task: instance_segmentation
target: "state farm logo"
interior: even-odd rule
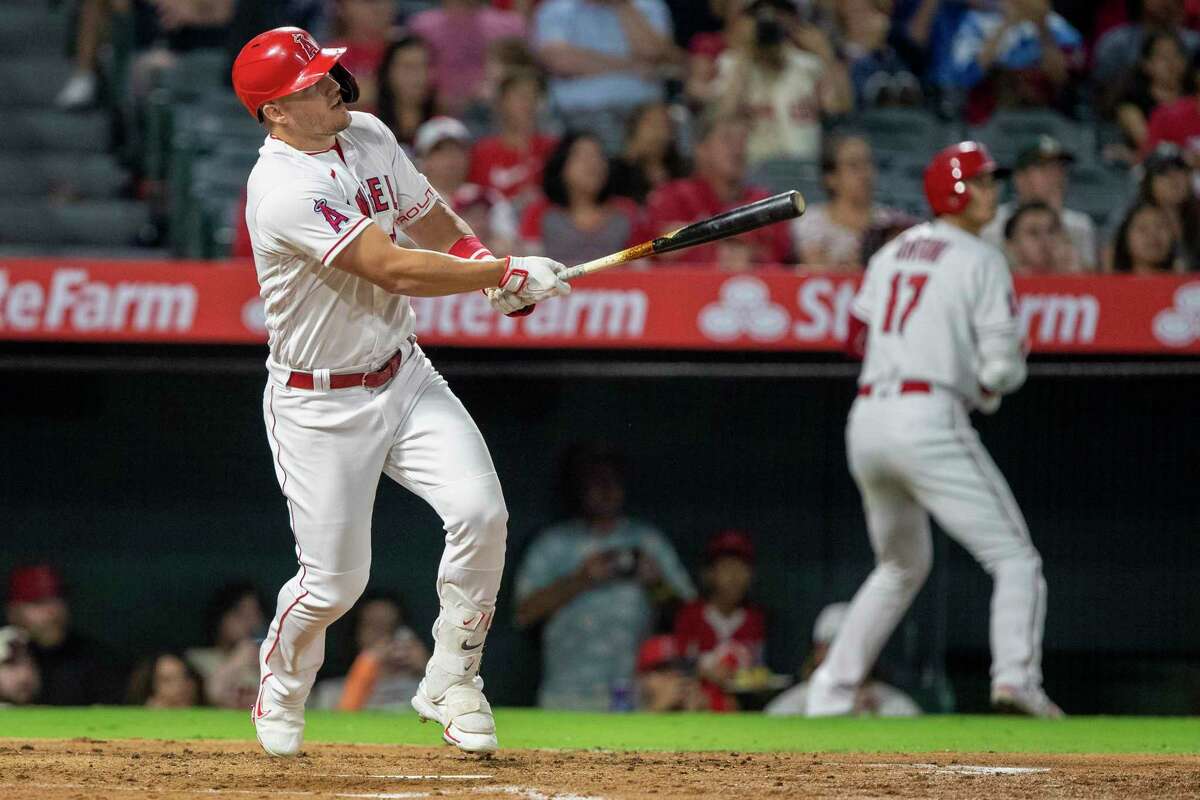
[[[111,282],[92,278],[87,270],[80,268],[61,268],[35,280],[23,280],[10,284],[8,271],[0,269],[0,331],[43,332],[62,330],[89,333],[118,332],[184,332],[192,328],[198,304],[198,294],[195,286],[189,283],[169,283],[122,281]]]
[[[754,277],[745,276],[728,279],[720,288],[718,301],[703,307],[698,318],[698,326],[707,337],[717,342],[729,342],[745,335],[756,341],[776,341],[787,335],[791,317],[784,308],[771,300],[769,288],[764,282]]]
[[[1175,347],[1185,347],[1200,339],[1200,282],[1192,282],[1179,287],[1174,294],[1174,306],[1159,312],[1153,320],[1153,331],[1156,338],[1165,345]]]
[[[514,318],[495,314],[483,293],[475,292],[439,297],[409,298],[416,317],[416,333],[423,336],[467,339],[522,336],[534,339],[575,338],[598,340],[636,340],[645,334],[650,300],[644,291],[637,289],[576,289],[567,296],[540,302],[536,312],[526,317]]]

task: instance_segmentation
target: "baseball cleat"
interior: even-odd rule
[[[496,751],[498,747],[493,714],[488,702],[482,691],[483,680],[476,675],[470,684],[458,684],[450,686],[440,698],[434,699],[425,694],[426,682],[422,681],[411,703],[423,723],[432,720],[441,725],[443,741],[467,753],[488,755]]]
[[[268,698],[269,692],[265,678],[255,704],[251,709],[251,719],[255,727],[257,740],[267,754],[273,757],[292,757],[298,753],[303,742],[303,732],[305,723],[303,706],[296,708],[288,708]]]
[[[1060,719],[1066,716],[1058,705],[1051,701],[1041,688],[1027,689],[1002,684],[993,688],[991,695],[991,704],[993,709],[1001,713],[1018,714],[1047,719]]]
[[[826,682],[822,673],[818,671],[809,681],[805,705],[804,716],[811,717],[847,716],[854,714],[857,689],[836,686]]]

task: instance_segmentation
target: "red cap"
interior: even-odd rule
[[[671,635],[658,635],[645,640],[639,649],[636,667],[638,673],[649,672],[682,659],[677,639]]]
[[[51,566],[43,564],[16,569],[10,574],[8,592],[8,603],[24,603],[64,597],[63,581],[59,572]]]
[[[965,141],[945,148],[937,153],[926,168],[924,175],[924,188],[927,201],[935,215],[962,213],[968,203],[971,195],[965,182],[982,174],[998,171],[997,166],[984,144],[973,141]]]
[[[266,103],[312,86],[330,72],[346,52],[346,48],[321,48],[308,32],[296,27],[279,27],[258,35],[248,42],[239,53],[232,67],[232,81],[236,94],[252,116],[257,117],[259,109]]]
[[[755,550],[752,540],[745,532],[735,529],[727,529],[716,534],[710,538],[706,546],[706,559],[710,563],[723,556],[734,556],[752,564],[755,559]]]

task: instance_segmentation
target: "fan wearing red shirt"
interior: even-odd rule
[[[654,235],[661,235],[735,207],[767,197],[768,191],[747,183],[746,143],[748,128],[746,122],[734,117],[709,117],[701,118],[696,134],[694,175],[665,184],[650,195],[647,201],[648,224]],[[753,265],[786,263],[791,261],[791,244],[787,225],[771,225],[733,239],[687,249],[678,253],[660,257],[659,263],[669,262],[713,265],[732,270]]]
[[[753,578],[754,547],[749,537],[741,531],[727,530],[712,536],[706,547],[706,566],[703,577],[706,598],[688,603],[678,611],[675,621],[675,633],[681,653],[688,659],[695,659],[702,688],[709,696],[712,711],[737,711],[736,700],[724,690],[740,670],[762,665],[766,631],[765,615],[761,609],[746,600]]]
[[[495,189],[518,205],[524,206],[539,196],[544,164],[557,143],[555,137],[539,134],[536,128],[537,113],[543,90],[542,79],[535,71],[518,71],[509,74],[500,82],[497,103],[499,134],[479,139],[472,152],[470,182]]]
[[[1147,133],[1142,149],[1143,156],[1153,152],[1160,142],[1170,142],[1178,145],[1193,166],[1200,162],[1200,92],[1195,92],[1155,109],[1148,120]],[[1200,53],[1193,56],[1189,69],[1189,75],[1194,80],[1200,76]]]

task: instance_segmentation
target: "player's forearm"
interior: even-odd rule
[[[534,592],[519,604],[516,617],[519,627],[528,627],[539,623],[551,616],[586,589],[588,585],[585,579],[578,573],[572,573],[542,589]]]
[[[436,297],[481,290],[499,286],[508,262],[504,259],[469,260],[429,250],[420,250],[395,247],[383,270],[384,282],[380,284],[387,291],[412,297]]]

